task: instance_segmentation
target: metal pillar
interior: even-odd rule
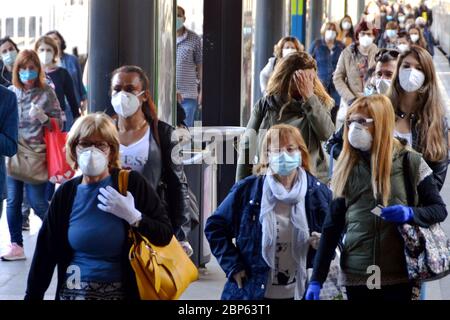
[[[316,0],[308,2],[310,3],[310,19],[308,36],[306,44],[306,49],[309,49],[310,44],[316,39],[320,38],[321,36],[320,32],[323,22],[323,13],[324,11],[323,0]]]
[[[242,28],[242,11],[243,7],[242,0],[206,0],[204,4],[203,74],[203,103],[202,118],[204,126],[240,126],[241,72]],[[217,179],[218,193],[218,204],[223,200],[234,183],[236,164],[225,164],[219,166]]]
[[[285,28],[286,23],[285,18],[286,9],[286,1],[258,0],[256,6],[255,41],[255,66],[253,94],[253,105],[262,97],[260,86],[259,77],[260,72],[267,63],[269,58],[273,56],[273,50],[274,46],[282,37],[287,35]]]
[[[155,41],[154,37],[155,31],[155,1],[139,0],[91,0],[89,4],[89,88],[88,92],[89,112],[104,111],[110,115],[114,114],[110,101],[110,86],[111,74],[118,66],[129,64],[137,65],[143,68],[151,80],[153,86],[155,75]],[[150,86],[153,94],[154,87]]]
[[[359,19],[364,11],[365,7],[365,5],[366,1],[364,0],[358,0],[358,11],[357,15]]]

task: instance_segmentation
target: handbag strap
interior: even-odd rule
[[[408,206],[412,207],[415,206],[415,198],[413,189],[413,182],[411,178],[411,175],[409,161],[409,152],[406,152],[403,158],[403,171],[404,181],[407,198],[407,200]]]
[[[126,196],[127,194],[128,183],[129,179],[129,175],[130,171],[128,170],[120,170],[118,180],[118,185],[119,191],[122,195]]]

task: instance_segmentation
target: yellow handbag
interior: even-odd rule
[[[160,247],[153,244],[145,237],[130,228],[129,233],[129,237],[133,243],[129,252],[129,257],[130,263],[135,273],[139,293],[142,300],[177,300],[190,284],[198,279],[198,271],[196,267],[184,251],[174,235],[169,244],[163,247]],[[119,192],[125,195],[127,191],[129,170],[121,170],[119,174]]]

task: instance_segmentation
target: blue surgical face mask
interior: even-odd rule
[[[301,154],[299,150],[295,152],[290,154],[286,152],[276,153],[271,154],[269,160],[269,165],[273,173],[282,176],[288,176],[296,169],[301,165]]]
[[[23,69],[19,71],[19,75],[21,82],[25,83],[26,82],[34,80],[38,77],[38,72],[34,70],[23,70]]]
[[[7,53],[3,54],[2,55],[2,59],[4,64],[8,66],[12,66],[14,63],[18,54],[16,50],[12,50],[14,51],[8,51]]]
[[[176,30],[180,30],[183,27],[184,23],[184,19],[181,17],[177,17],[176,22]]]

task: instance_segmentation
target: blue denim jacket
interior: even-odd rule
[[[65,68],[69,73],[72,77],[75,95],[78,106],[81,101],[86,99],[86,90],[83,84],[82,78],[81,67],[78,60],[75,56],[68,54],[64,53],[61,59],[61,66]]]
[[[336,40],[333,48],[331,52],[326,43],[323,39],[316,39],[312,44],[309,51],[310,55],[317,61],[318,71],[318,75],[321,81],[326,88],[328,88],[330,83],[332,83],[333,74],[342,51],[345,49],[345,45],[340,41]]]
[[[1,200],[5,199],[6,187],[5,183],[6,179],[5,156],[11,157],[17,153],[18,135],[18,112],[17,99],[15,94],[4,87],[0,85],[0,194]]]
[[[236,183],[228,195],[212,216],[208,218],[205,229],[205,234],[209,242],[212,252],[228,278],[222,294],[222,300],[259,300],[264,298],[266,283],[270,269],[262,257],[262,227],[259,221],[260,207],[263,186],[265,177],[252,175]],[[321,232],[325,217],[328,213],[332,195],[327,186],[321,183],[312,175],[307,174],[308,187],[305,202],[305,206],[310,232]],[[234,274],[242,270],[246,271],[247,277],[243,284],[243,288],[239,289],[233,277]],[[308,267],[312,267],[315,250],[310,248],[307,261]],[[236,238],[236,245],[231,241]]]

